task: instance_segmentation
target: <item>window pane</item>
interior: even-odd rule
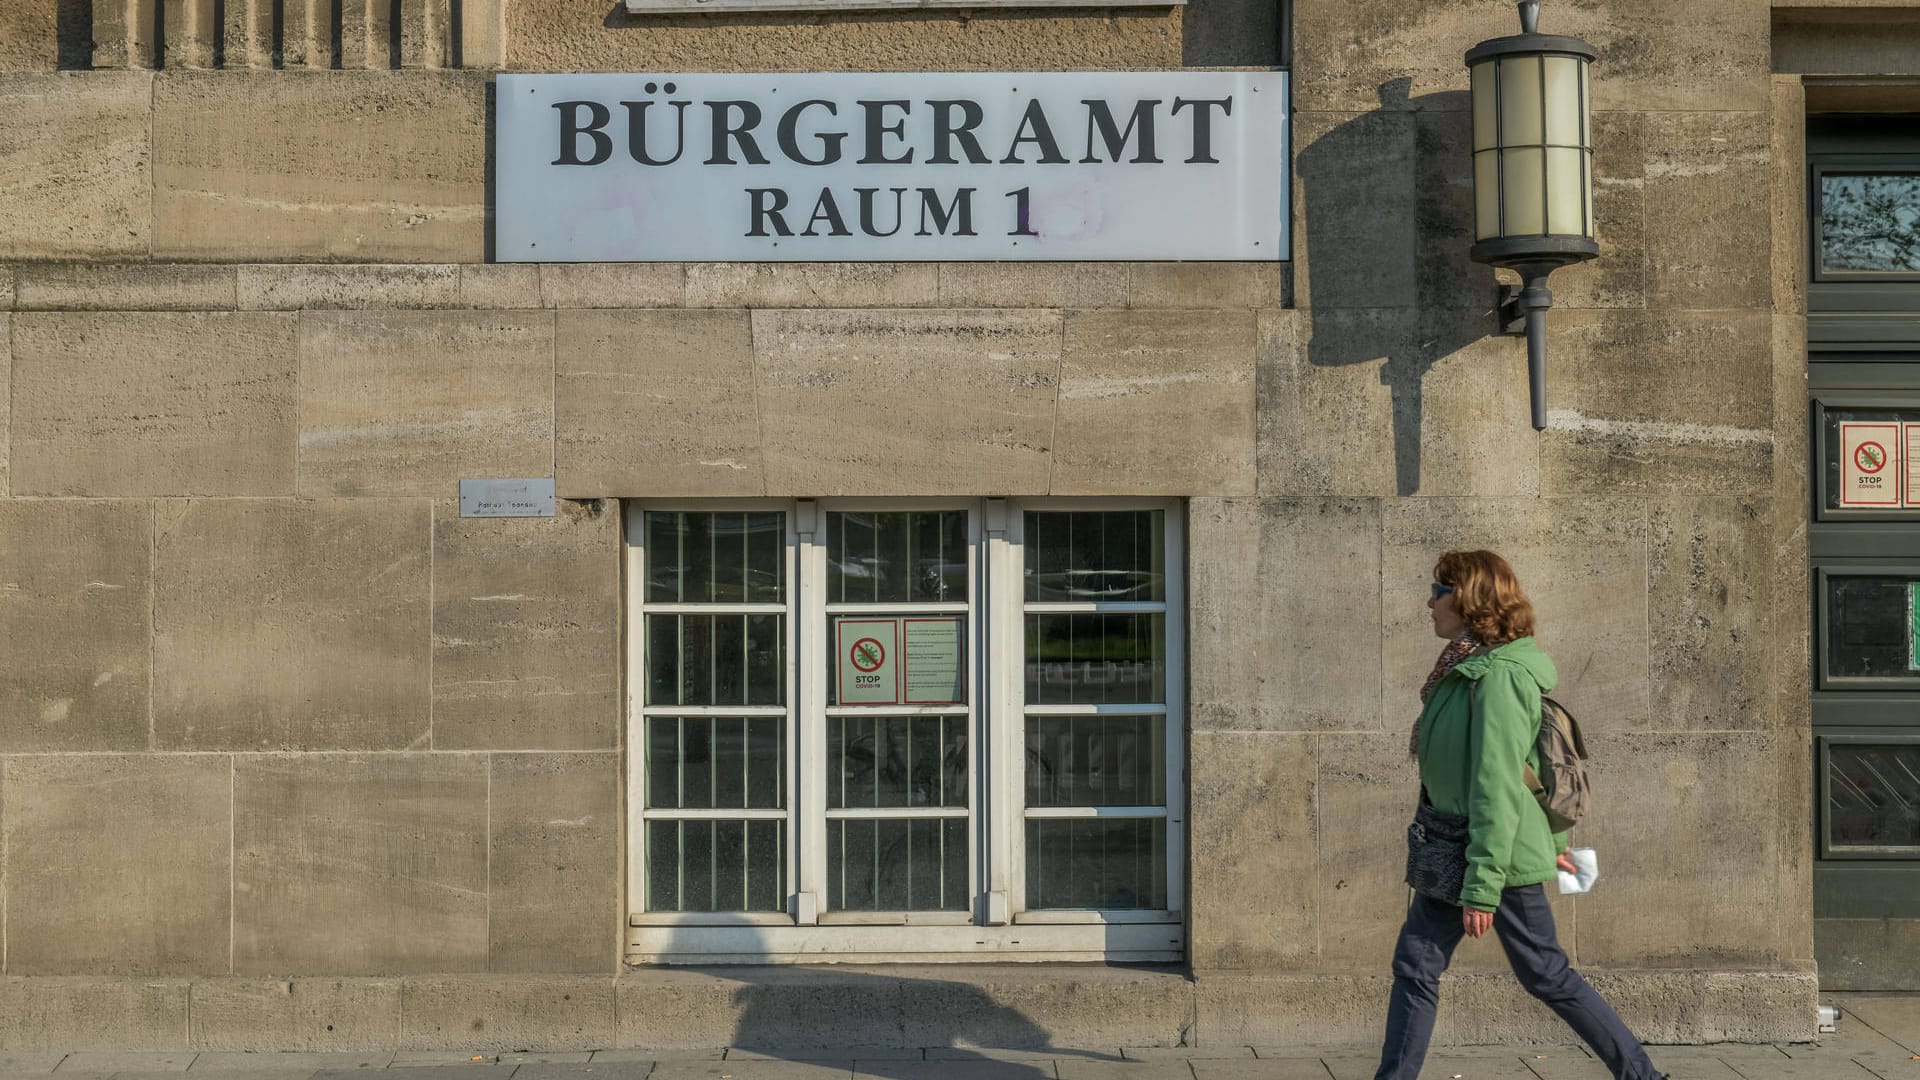
[[[784,911],[786,890],[784,879],[784,822],[774,821],[654,821],[647,825],[647,911],[713,912],[718,911]]]
[[[829,909],[876,911],[968,910],[967,857],[967,822],[965,818],[921,818],[913,819],[838,819],[827,822]]]
[[[1164,510],[1099,512],[1029,512],[1025,515],[1026,599],[1030,601],[1156,601],[1165,600]]]
[[[1161,716],[1053,716],[1026,718],[1027,805],[1042,807],[1079,806],[1152,806],[1165,804],[1165,719]]]
[[[1166,823],[1164,818],[1146,819],[1029,819],[1026,824],[1027,908],[1167,909],[1166,852]]]
[[[959,716],[886,717],[842,716],[828,718],[827,806],[831,808],[902,807],[963,807],[969,805],[967,786],[968,762],[968,717]]]
[[[786,806],[784,787],[786,767],[783,717],[647,717],[648,746],[646,806],[651,809],[780,809]]]
[[[1834,576],[1828,578],[1826,609],[1828,644],[1827,672],[1830,677],[1920,677],[1910,666],[1913,628],[1909,608],[1909,577]]]
[[[647,705],[779,705],[784,703],[784,615],[691,615],[653,614],[647,615]]]
[[[1039,614],[1026,617],[1026,699],[1029,704],[1163,703],[1165,699],[1165,615],[1151,614]]]
[[[878,513],[868,512],[828,512],[828,603],[958,602],[967,599],[967,516],[965,510]]]
[[[1826,509],[1909,510],[1920,508],[1920,408],[1879,408],[1829,407],[1822,410],[1823,418],[1821,466],[1825,474]],[[1875,444],[1884,452],[1885,462],[1876,471],[1878,479],[1869,482],[1858,460],[1849,467],[1849,456],[1858,455]],[[1855,425],[1851,440],[1843,437],[1842,425]],[[1906,486],[1904,507],[1902,501],[1902,481]]]
[[[1827,828],[1831,846],[1920,846],[1920,746],[1873,746],[1835,743],[1828,745],[1829,810]]]
[[[1824,174],[1821,178],[1821,268],[1827,271],[1920,272],[1920,174],[1902,173],[1872,174]]]
[[[784,515],[778,512],[693,513],[650,511],[646,514],[646,546],[648,570],[647,602],[754,603],[784,603],[785,535]]]

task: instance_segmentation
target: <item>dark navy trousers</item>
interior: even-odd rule
[[[1659,1076],[1641,1045],[1609,1006],[1572,967],[1558,944],[1552,915],[1541,884],[1505,889],[1492,924],[1515,974],[1525,989],[1556,1012],[1588,1044],[1617,1080],[1658,1080]],[[1465,931],[1461,908],[1416,894],[1395,949],[1392,967],[1394,979],[1381,1062],[1375,1080],[1416,1080],[1424,1063],[1438,1008],[1438,983]]]

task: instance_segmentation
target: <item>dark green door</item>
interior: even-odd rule
[[[1810,221],[1809,358],[1812,489],[1809,542],[1813,597],[1814,873],[1815,943],[1823,984],[1830,989],[1920,990],[1920,144],[1913,118],[1815,118],[1809,120]]]

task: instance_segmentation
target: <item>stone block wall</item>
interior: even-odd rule
[[[1601,259],[1554,277],[1548,433],[1530,431],[1522,347],[1493,334],[1493,274],[1470,263],[1464,48],[1512,28],[1501,4],[1304,1],[1294,6],[1296,240],[1291,264],[500,265],[488,262],[488,74],[475,70],[55,70],[59,48],[0,54],[0,616],[0,1019],[4,1045],[328,1046],[727,1042],[754,1016],[788,1034],[822,985],[977,1017],[978,1038],[1280,1041],[1377,1033],[1412,779],[1404,735],[1434,650],[1422,603],[1432,557],[1449,546],[1495,546],[1520,570],[1598,758],[1605,888],[1556,905],[1567,946],[1651,1038],[1790,1038],[1811,1032],[1802,349],[1782,243],[1796,86],[1769,83],[1767,4],[1722,0],[1705,12],[1634,0],[1550,10],[1547,27],[1595,42]],[[752,978],[622,968],[620,499],[640,496],[1166,494],[1189,499],[1192,908],[1188,970],[1107,976],[1041,966]],[[1203,0],[1175,12],[609,19],[604,2],[515,0],[494,23],[500,65],[524,69],[1152,68],[1274,62],[1270,11]],[[1490,942],[1463,948],[1442,1039],[1561,1038],[1550,1016],[1518,999]],[[564,502],[553,520],[462,521],[452,500],[460,476],[552,474]]]

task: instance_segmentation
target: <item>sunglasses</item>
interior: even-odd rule
[[[1452,594],[1456,589],[1452,586],[1435,582],[1431,585],[1432,594],[1432,599],[1436,601],[1447,595]]]

